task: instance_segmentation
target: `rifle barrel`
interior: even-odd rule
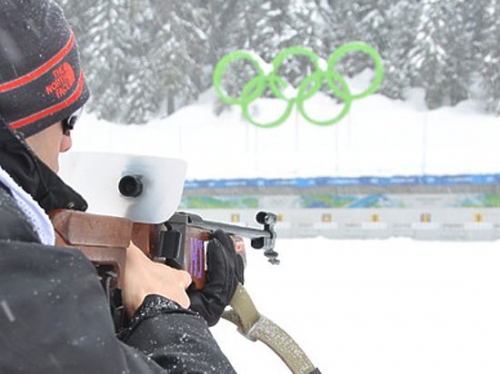
[[[241,236],[252,239],[255,238],[261,238],[272,239],[272,233],[263,229],[248,227],[217,222],[207,221],[204,220],[195,222],[191,225],[201,228],[201,229],[214,230],[220,229],[228,233]]]

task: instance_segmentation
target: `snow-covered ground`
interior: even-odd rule
[[[419,242],[408,239],[392,239],[381,241],[331,240],[317,238],[276,241],[282,262],[280,266],[270,266],[260,252],[250,249],[246,285],[260,312],[286,329],[324,373],[440,373],[500,373],[500,244],[496,242]],[[500,119],[483,113],[478,102],[468,101],[454,108],[445,108],[430,112],[424,109],[421,91],[408,92],[408,101],[394,102],[378,95],[354,102],[350,115],[340,124],[327,128],[313,126],[294,114],[287,123],[275,129],[262,130],[244,123],[237,107],[217,118],[212,111],[213,92],[209,91],[195,104],[179,111],[165,120],[153,122],[145,126],[120,126],[97,120],[88,114],[78,125],[74,133],[74,150],[108,151],[179,157],[188,160],[188,179],[253,177],[336,176],[486,173],[498,173],[500,154]],[[279,374],[290,372],[264,344],[247,341],[228,322],[222,322],[212,330],[239,373]],[[337,109],[323,97],[309,103],[311,110],[327,117]],[[271,118],[281,106],[275,100],[261,100],[258,112]],[[352,84],[363,84],[367,78],[363,76]]]
[[[278,267],[268,264],[262,254],[250,248],[246,287],[261,313],[280,325],[300,344],[314,364],[324,373],[443,374],[500,373],[500,243],[420,242],[409,239],[392,239],[380,241],[331,240],[317,238],[311,239],[277,240],[277,248],[282,261]],[[229,322],[224,321],[215,327],[214,334],[240,374],[284,374],[290,372],[277,356],[262,343],[250,341],[241,336]]]

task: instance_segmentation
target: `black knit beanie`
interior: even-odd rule
[[[11,127],[28,137],[68,117],[82,107],[89,97],[89,91],[85,83],[83,71],[80,66],[79,54],[73,33],[60,7],[51,0],[0,0],[0,114]]]

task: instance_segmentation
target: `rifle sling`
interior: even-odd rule
[[[236,325],[240,333],[249,339],[253,341],[259,340],[272,349],[283,361],[286,364],[293,374],[320,374],[319,370],[315,367],[301,348],[282,328],[272,321],[259,313],[245,288],[240,283],[230,303],[232,309],[225,312],[222,317]]]

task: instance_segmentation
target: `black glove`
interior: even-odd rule
[[[191,302],[190,308],[200,314],[207,322],[209,326],[215,325],[219,320],[226,307],[230,302],[236,290],[238,283],[244,283],[244,266],[243,259],[236,253],[232,239],[223,230],[218,230],[214,232],[213,237],[209,242],[207,248],[207,281],[205,287],[201,290],[196,290],[193,285],[189,288],[187,292]]]

